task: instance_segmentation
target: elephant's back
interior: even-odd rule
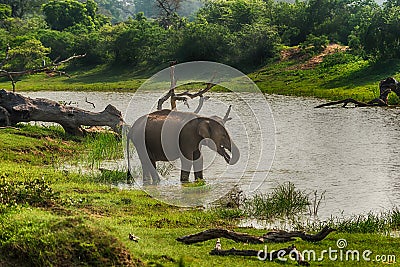
[[[168,120],[174,120],[182,122],[185,121],[194,119],[200,117],[196,114],[191,112],[185,112],[173,110],[165,109],[161,110],[159,110],[151,113],[147,115],[148,120],[159,120],[163,121]]]

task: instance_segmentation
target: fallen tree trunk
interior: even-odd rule
[[[337,101],[330,102],[319,105],[314,108],[320,108],[334,105],[343,104],[342,107],[346,107],[348,105],[346,104],[353,103],[356,107],[360,107],[371,106],[373,105],[367,103],[361,102],[358,101],[351,98],[348,98],[348,99]]]
[[[209,229],[202,232],[198,233],[177,238],[177,241],[182,242],[186,244],[192,244],[209,240],[222,237],[233,240],[237,242],[256,244],[271,242],[278,243],[285,242],[294,241],[296,237],[300,238],[305,241],[314,242],[320,241],[324,239],[328,234],[335,230],[327,226],[315,235],[307,234],[301,231],[294,231],[290,232],[284,231],[271,231],[260,237],[250,235],[246,233],[240,233],[229,230],[216,228],[217,229]]]
[[[0,90],[0,126],[12,126],[20,122],[40,121],[47,122],[54,122],[61,125],[68,134],[81,135],[84,133],[82,126],[109,126],[116,132],[120,132],[121,128],[123,124],[123,120],[121,112],[113,106],[109,105],[101,112],[92,112],[74,107],[62,105],[55,101],[41,98],[33,99],[16,93]]]
[[[305,261],[300,253],[293,244],[291,246],[277,250],[274,250],[270,252],[265,251],[261,250],[238,250],[234,248],[228,250],[224,250],[214,249],[209,253],[210,255],[227,256],[233,255],[240,256],[255,256],[259,258],[257,259],[264,260],[273,261],[277,259],[282,259],[286,256],[290,256],[296,260],[300,266],[310,266],[309,262]]]
[[[343,104],[342,107],[346,107],[349,103],[351,103],[355,105],[355,107],[359,107],[376,106],[388,106],[385,102],[378,98],[372,100],[366,103],[355,100],[351,98],[348,98],[348,99],[330,102],[319,105],[314,108],[320,108],[334,105]]]

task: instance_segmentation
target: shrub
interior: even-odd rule
[[[318,36],[316,36],[312,34],[308,34],[310,35],[307,35],[306,39],[300,46],[301,48],[305,53],[313,55],[314,54],[318,54],[322,52],[326,48],[329,43],[328,37],[324,35]]]
[[[45,207],[53,205],[57,201],[59,200],[59,193],[54,191],[44,179],[35,179],[31,181],[9,181],[5,178],[8,176],[4,173],[1,177],[0,186],[0,204],[3,208],[5,207],[9,207],[21,204],[26,204],[37,207]]]

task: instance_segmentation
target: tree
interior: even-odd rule
[[[389,2],[383,6],[383,8],[374,13],[368,26],[366,26],[364,31],[361,31],[360,38],[361,43],[367,54],[369,54],[379,59],[400,58],[400,38],[399,34],[400,30],[400,7],[394,2]]]
[[[0,4],[5,4],[10,6],[12,11],[11,14],[12,17],[16,17],[23,18],[25,15],[30,14],[35,14],[39,13],[42,5],[48,1],[49,0],[0,0]]]
[[[268,59],[275,57],[278,51],[278,44],[280,43],[280,39],[277,33],[276,29],[266,24],[259,23],[257,24],[247,25],[243,26],[242,30],[236,34],[236,53],[230,57],[230,61],[235,65],[239,66],[243,65],[248,66],[259,66],[265,64]]]
[[[79,2],[76,0],[52,0],[43,6],[43,11],[47,22],[53,30],[57,30],[61,31],[67,28],[72,27],[77,25],[81,25],[88,29],[89,31],[97,27],[98,28],[106,23],[107,23],[107,19],[103,16],[97,14],[97,3],[93,0],[88,0],[84,3]]]
[[[185,61],[207,60],[212,61],[222,61],[226,60],[226,56],[230,54],[231,51],[230,42],[231,35],[228,29],[222,25],[209,23],[205,21],[201,22],[198,21],[189,23],[186,27],[181,30],[178,38],[179,40],[176,56],[180,62]]]
[[[121,29],[121,32],[116,36],[114,45],[113,45],[115,53],[115,60],[120,64],[135,65],[152,62],[154,64],[162,62],[167,49],[165,48],[167,35],[165,29],[159,26],[157,22],[147,20],[142,13],[138,13],[135,19],[132,19],[125,23],[125,27]]]
[[[231,32],[239,31],[244,26],[263,21],[265,23],[269,23],[267,15],[267,4],[260,0],[251,1],[241,0],[231,0],[227,1],[221,0],[217,0],[215,1],[207,1],[204,7],[199,10],[198,16],[204,18],[207,22],[215,24],[220,24],[224,26],[229,28]]]
[[[304,41],[309,30],[309,26],[306,22],[307,16],[307,3],[304,1],[295,1],[294,3],[282,2],[278,2],[273,5],[272,16],[272,24],[275,25],[277,29],[283,43],[290,46],[298,45],[300,43]]]
[[[47,56],[51,49],[44,47],[42,43],[38,40],[34,39],[29,39],[24,41],[20,45],[13,48],[9,49],[8,53],[9,59],[4,66],[4,68],[15,71],[18,70],[34,68],[41,67],[43,63],[49,60]]]
[[[11,17],[12,11],[11,7],[9,5],[5,4],[0,4],[0,20],[3,20]]]
[[[53,30],[58,30],[60,31],[79,23],[85,25],[89,25],[92,19],[87,15],[85,5],[77,1],[73,0],[63,0],[59,1],[53,0],[43,6],[43,11],[47,22]]]

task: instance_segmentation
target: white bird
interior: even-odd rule
[[[221,245],[220,238],[218,238],[216,242],[215,249],[216,250],[221,250]]]
[[[135,242],[138,242],[140,238],[131,233],[129,233],[129,239]]]

